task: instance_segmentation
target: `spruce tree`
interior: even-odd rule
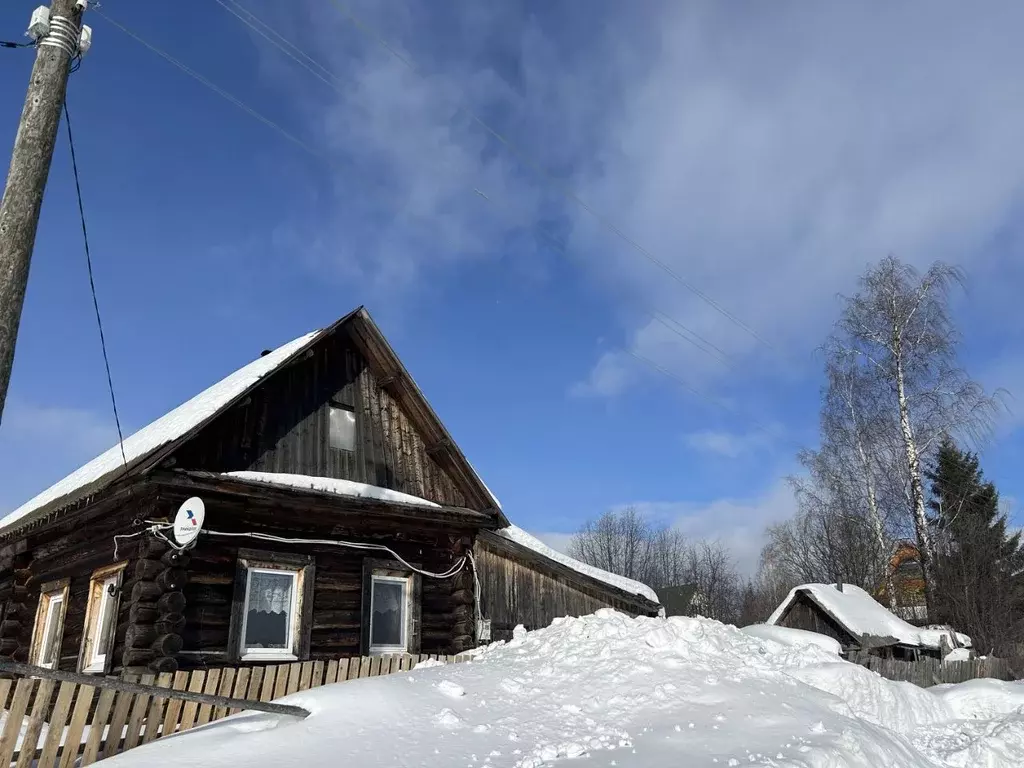
[[[1021,615],[1024,604],[1024,584],[1021,577],[1024,555],[1020,532],[1008,533],[1006,516],[999,511],[999,497],[994,484],[985,480],[976,454],[961,450],[948,435],[941,443],[927,476],[931,483],[931,521],[936,541],[936,605],[932,613],[932,621],[951,624],[954,628],[971,636],[978,653],[1003,655],[1015,652],[1024,624]]]

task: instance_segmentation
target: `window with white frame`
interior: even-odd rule
[[[408,651],[408,628],[410,581],[408,577],[391,576],[374,574],[371,578],[370,635],[370,653],[404,653]]]
[[[65,579],[60,581],[47,583],[42,585],[39,604],[37,610],[30,654],[31,662],[42,667],[53,669],[58,665],[63,631],[64,616],[66,610],[69,581]]]
[[[308,654],[313,566],[309,557],[244,551],[239,555],[235,602],[231,630],[233,652],[241,660],[297,660]]]
[[[371,655],[409,653],[420,654],[421,576],[405,564],[396,561],[365,558],[363,564],[362,633],[361,653]]]
[[[105,673],[110,671],[119,602],[120,588],[125,564],[121,563],[95,571],[90,581],[89,598],[87,606],[79,666],[83,673]]]

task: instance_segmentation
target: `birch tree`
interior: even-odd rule
[[[878,403],[887,403],[898,425],[907,482],[908,500],[925,580],[925,597],[930,611],[935,604],[935,552],[928,523],[921,459],[935,449],[944,432],[978,436],[988,427],[997,403],[956,363],[959,336],[949,313],[950,289],[962,283],[962,274],[955,268],[937,261],[923,275],[890,255],[868,271],[860,280],[858,293],[845,299],[845,306],[837,326],[836,343],[872,369]]]

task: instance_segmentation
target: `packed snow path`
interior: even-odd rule
[[[822,646],[801,644],[799,636],[754,636],[707,619],[636,619],[605,609],[590,617],[561,619],[549,628],[529,633],[519,630],[511,643],[491,645],[470,663],[416,669],[411,672],[332,685],[281,699],[312,711],[306,720],[247,712],[131,751],[109,761],[109,765],[297,768],[422,766],[426,768],[535,768],[584,759],[583,765],[657,768],[687,766],[775,766],[830,768],[845,766],[919,768],[982,766],[1000,768],[1024,765],[1024,684],[983,681],[928,690],[884,680],[863,668],[844,662]]]

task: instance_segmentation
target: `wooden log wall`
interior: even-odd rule
[[[0,623],[0,652],[18,642],[12,660],[28,661],[41,584],[67,578],[69,585],[57,669],[73,671],[77,670],[85,626],[85,617],[91,576],[96,569],[114,563],[114,535],[140,530],[132,524],[136,517],[145,516],[151,500],[141,492],[136,495],[119,497],[92,505],[51,525],[35,529],[16,541],[25,551],[15,557],[17,565],[12,569],[14,595],[25,602],[15,602],[8,606],[6,614],[18,622],[5,627]],[[129,540],[121,548],[119,558],[126,561],[134,552],[136,540]],[[128,603],[123,598],[119,605],[118,626],[127,621]],[[120,651],[115,647],[113,671],[119,671]]]
[[[466,506],[466,498],[455,482],[431,456],[440,446],[427,445],[395,397],[381,383],[344,333],[340,333],[313,349],[307,357],[275,375],[239,405],[216,419],[176,454],[177,466],[198,470],[225,471],[243,470],[297,474],[353,480],[396,490],[448,505]],[[332,403],[346,406],[356,414],[356,437],[354,451],[337,450],[329,446],[329,411]]]
[[[645,600],[633,598],[543,559],[512,545],[506,545],[491,534],[482,534],[477,539],[474,551],[482,589],[482,617],[491,620],[491,641],[511,639],[514,626],[521,624],[530,630],[546,627],[557,617],[586,615],[602,608],[610,607],[632,615],[657,615],[657,606]]]
[[[312,555],[315,563],[310,658],[326,660],[361,654],[363,611],[363,559],[391,559],[387,553],[302,544],[290,545],[255,540],[202,536],[191,553],[185,597],[183,648],[177,659],[182,667],[233,663],[233,650],[228,647],[238,548]],[[408,561],[430,572],[444,572],[458,559],[458,543],[472,541],[467,532],[400,525],[388,530],[383,521],[327,527],[291,511],[278,511],[275,527],[267,529],[267,520],[251,506],[218,522],[218,531],[268,530],[279,536],[386,543]],[[420,653],[441,654],[457,653],[472,647],[472,581],[467,567],[461,580],[421,578]]]
[[[26,552],[13,556],[11,566],[0,578],[0,608],[2,615],[0,622],[0,658],[13,661],[27,662],[30,648],[26,642],[24,628],[34,622],[35,606],[29,598],[28,584],[30,577],[29,563],[31,555]]]
[[[183,648],[184,611],[186,604],[184,590],[187,583],[187,569],[190,559],[189,553],[176,551],[160,540],[147,535],[139,542],[137,552],[123,585],[123,594],[128,605],[127,619],[118,630],[117,637],[123,643],[120,655],[122,668],[126,674],[169,673],[176,672],[178,668],[177,655]]]

